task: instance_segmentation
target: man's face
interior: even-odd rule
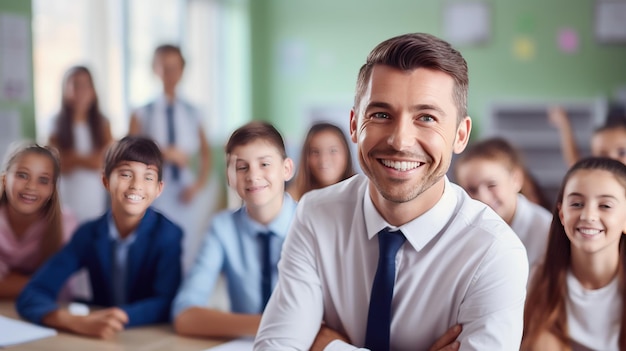
[[[165,52],[156,57],[153,68],[155,73],[161,80],[166,88],[174,89],[182,77],[184,66],[181,57],[177,53],[171,52]]]
[[[443,189],[443,177],[449,168],[452,152],[459,153],[465,148],[471,127],[471,120],[467,116],[457,126],[457,110],[453,97],[454,79],[441,71],[420,68],[410,71],[403,71],[386,65],[377,65],[373,69],[368,85],[359,103],[351,113],[350,127],[352,141],[358,143],[358,154],[360,165],[373,184],[372,193],[376,192],[389,202],[398,204],[412,201],[422,194],[435,202],[440,196]],[[436,184],[442,185],[429,191]]]

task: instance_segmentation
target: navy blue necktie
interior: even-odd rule
[[[174,105],[168,104],[166,108],[167,125],[168,137],[168,145],[171,146],[175,145],[176,141],[175,129],[174,118]],[[175,165],[171,165],[173,181],[177,181],[179,178],[179,168]]]
[[[273,232],[269,232],[265,233],[259,233],[259,238],[261,245],[262,273],[261,285],[262,299],[262,305],[264,309],[271,295],[272,291],[272,273],[271,244]]]
[[[379,259],[376,273],[372,287],[370,301],[366,333],[365,347],[373,351],[386,351],[390,349],[390,338],[391,308],[395,279],[395,257],[399,249],[405,241],[405,237],[401,231],[390,232],[389,228],[385,228],[377,234],[379,242]]]

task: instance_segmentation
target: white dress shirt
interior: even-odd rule
[[[192,104],[181,98],[177,97],[172,103],[174,116],[173,120],[175,133],[175,147],[191,158],[197,155],[200,149],[200,142],[199,131],[202,127],[201,123],[200,114]],[[136,115],[141,125],[141,134],[151,138],[162,148],[169,146],[168,135],[168,128],[166,111],[168,105],[168,101],[165,95],[160,95],[156,100],[142,107],[136,111]],[[196,179],[190,167],[185,167],[180,170],[180,178],[179,182],[184,185],[189,185]],[[163,177],[167,185],[163,190],[167,190],[176,182],[172,180],[171,168],[165,166],[163,172]],[[175,206],[180,205],[175,200]]]
[[[81,167],[75,167],[70,172],[61,174],[59,184],[59,194],[62,204],[72,210],[73,213],[79,223],[94,219],[101,216],[107,210],[107,200],[108,194],[102,184],[102,169],[92,169]],[[74,122],[72,126],[72,131],[74,139],[74,146],[73,151],[80,156],[87,156],[93,152],[95,148],[89,127],[88,122]],[[84,195],[89,193],[89,197]]]
[[[521,194],[518,194],[516,210],[511,225],[512,229],[519,237],[526,248],[529,262],[531,267],[543,261],[547,245],[549,231],[552,219],[552,214],[544,208],[531,202]]]
[[[378,254],[377,232],[386,227],[402,230],[407,239],[396,255],[396,280],[392,305],[391,350],[426,350],[450,327],[458,323],[464,326],[458,339],[461,343],[460,350],[518,350],[521,340],[528,268],[527,256],[523,245],[507,224],[487,206],[470,198],[461,188],[445,180],[445,191],[437,204],[421,216],[398,228],[393,227],[382,218],[371,201],[367,177],[358,175],[336,185],[307,193],[299,204],[279,262],[279,281],[266,308],[253,350],[309,350],[323,321],[331,328],[347,336],[355,346],[335,340],[325,350],[355,350],[364,344],[371,288],[377,266]]]
[[[584,288],[570,271],[567,274],[567,281],[568,295],[566,301],[567,322],[570,336],[574,342],[572,346],[574,350],[619,351],[618,343],[621,323],[622,297],[617,276],[606,286],[596,290],[589,290]]]
[[[204,233],[204,229],[200,229],[200,223],[194,215],[198,213],[195,209],[197,198],[187,204],[180,200],[182,192],[196,180],[196,175],[190,163],[187,167],[178,167],[179,175],[178,181],[174,179],[173,168],[166,162],[163,168],[163,178],[165,185],[160,196],[153,201],[152,207],[160,212],[183,229],[184,233],[183,244],[183,268],[186,273],[191,266],[201,242],[200,238]],[[189,102],[182,98],[177,96],[173,103],[175,147],[186,155],[191,160],[196,159],[201,147],[200,131],[203,130],[199,111]],[[169,145],[168,134],[167,109],[169,102],[163,93],[152,102],[138,109],[135,113],[141,125],[141,134],[152,139],[163,149]]]

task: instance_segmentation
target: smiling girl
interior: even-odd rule
[[[626,166],[617,161],[606,158],[588,158],[575,163],[565,176],[558,198],[550,231],[547,252],[543,266],[539,267],[531,283],[525,309],[525,330],[521,350],[626,350],[626,324],[622,323],[625,312],[624,305],[624,286],[626,270],[624,257],[626,222]]]
[[[0,176],[0,298],[15,298],[25,285],[30,277],[41,264],[61,247],[65,238],[69,238],[77,223],[71,215],[62,215],[56,186],[60,171],[58,155],[54,149],[39,146],[35,144],[22,144],[13,145],[5,158]]]
[[[297,174],[293,183],[288,190],[293,199],[297,201],[308,191],[325,187],[339,182],[351,177],[355,174],[350,150],[347,138],[341,129],[335,125],[328,123],[321,122],[313,125],[308,132],[303,145]]]

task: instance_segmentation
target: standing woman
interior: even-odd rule
[[[342,181],[354,175],[355,173],[353,166],[350,150],[347,138],[340,128],[333,124],[327,123],[317,123],[310,128],[305,139],[302,149],[297,174],[293,184],[288,188],[288,192],[296,202],[308,191],[325,187]]]
[[[102,173],[104,152],[112,140],[110,125],[99,109],[97,96],[91,73],[85,66],[75,66],[68,70],[63,78],[61,109],[56,117],[54,130],[50,137],[49,144],[60,150],[61,162],[60,197],[63,205],[71,209],[79,222],[99,216],[106,208],[106,194],[102,185]]]
[[[523,351],[559,350],[564,351],[592,350],[603,351],[626,351],[625,291],[626,265],[625,257],[626,243],[626,166],[618,161],[606,158],[586,158],[575,163],[565,176],[553,214],[545,259],[532,278],[526,303],[524,319]]]

